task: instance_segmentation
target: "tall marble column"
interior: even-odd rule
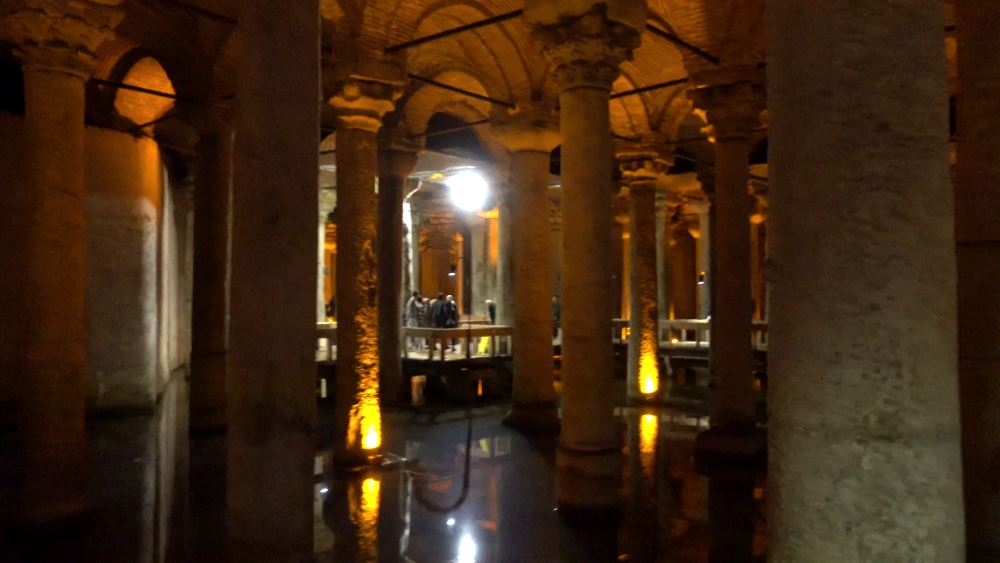
[[[659,362],[658,323],[658,301],[656,231],[656,195],[658,178],[670,167],[670,157],[662,153],[657,145],[662,143],[662,139],[644,141],[649,144],[624,148],[618,151],[618,157],[621,163],[622,175],[628,191],[631,255],[630,314],[629,318],[630,332],[628,351],[630,357],[626,391],[629,401],[661,399],[661,387]]]
[[[958,278],[958,329],[966,519],[970,559],[974,556],[987,560],[1000,560],[1000,467],[998,463],[1000,440],[1000,355],[997,347],[1000,337],[1000,227],[996,219],[1000,207],[1000,116],[996,111],[996,93],[1000,86],[1000,12],[991,4],[966,0],[955,0],[958,49],[958,127],[957,160],[954,168]]]
[[[562,144],[563,218],[565,231],[563,265],[563,345],[562,349],[563,417],[557,460],[557,499],[562,516],[571,520],[581,517],[590,521],[618,514],[620,502],[621,437],[613,413],[613,352],[610,340],[610,318],[594,314],[594,305],[611,301],[608,267],[610,262],[611,198],[613,157],[610,133],[609,100],[610,86],[619,73],[619,66],[639,44],[639,30],[645,27],[645,8],[632,2],[577,2],[570,9],[557,0],[532,0],[525,5],[525,17],[534,24],[533,34],[548,60],[560,94]]]
[[[405,195],[406,181],[416,164],[418,147],[404,146],[401,141],[386,140],[379,150],[378,159],[379,174],[377,247],[378,259],[378,338],[380,377],[380,393],[383,403],[394,404],[402,402],[409,394],[409,389],[403,383],[401,348],[403,260],[403,199]]]
[[[511,230],[512,291],[516,305],[513,316],[514,383],[512,412],[504,419],[504,424],[527,433],[557,432],[559,427],[554,385],[552,333],[552,260],[549,235],[549,199],[548,188],[550,153],[560,141],[557,117],[553,109],[539,105],[519,108],[517,112],[496,112],[490,120],[499,141],[511,152],[510,224],[517,227]]]
[[[317,0],[278,4],[267,0],[244,0],[236,32],[243,38],[236,100],[231,263],[229,376],[227,382],[227,526],[232,560],[283,560],[306,559],[312,556],[312,494],[316,425],[315,308],[319,114],[319,28]]]
[[[965,561],[957,378],[955,240],[947,145],[948,114],[942,9],[938,2],[867,4],[863,10],[852,0],[804,4],[795,0],[774,0],[768,5],[770,134],[771,303],[769,361],[769,557],[775,561]],[[816,64],[815,53],[823,53],[824,65]]]
[[[752,379],[753,359],[750,335],[752,313],[749,228],[750,206],[747,185],[749,178],[749,141],[763,104],[763,92],[752,73],[732,81],[731,70],[718,72],[728,82],[716,83],[717,77],[710,75],[701,78],[710,85],[693,89],[690,94],[696,106],[706,110],[714,141],[715,163],[715,226],[711,241],[716,250],[712,289],[714,301],[718,306],[712,309],[710,366],[714,388],[712,414],[712,425],[719,427],[752,427],[755,420],[755,404]]]
[[[233,157],[234,132],[227,123],[219,127],[215,133],[202,135],[198,145],[198,166],[195,179],[194,260],[192,314],[192,342],[190,388],[190,424],[193,431],[219,431],[226,427],[226,378],[228,349],[230,246],[232,219]]]
[[[380,382],[379,367],[378,260],[377,251],[378,199],[376,184],[378,165],[377,133],[382,124],[382,117],[393,108],[402,83],[359,79],[355,74],[342,71],[346,78],[330,102],[337,112],[337,133],[338,251],[337,256],[338,352],[335,398],[334,463],[341,466],[363,465],[380,453],[381,441]]]
[[[113,28],[122,17],[115,1],[48,2],[29,0],[18,3],[0,21],[0,35],[14,46],[15,54],[21,59],[24,77],[26,171],[30,174],[26,228],[15,255],[21,271],[19,363],[19,411],[24,460],[21,515],[31,523],[49,523],[80,513],[86,504],[86,448],[85,427],[86,367],[84,183],[84,135],[85,81],[96,66],[96,52],[104,41],[113,38]]]

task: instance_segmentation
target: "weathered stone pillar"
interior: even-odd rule
[[[518,304],[513,313],[513,342],[514,358],[513,407],[503,424],[527,433],[558,432],[559,424],[554,386],[552,332],[552,274],[549,232],[549,201],[548,186],[550,153],[560,141],[557,117],[554,111],[545,107],[527,107],[515,113],[497,112],[492,119],[492,126],[499,139],[511,153],[511,203],[509,207],[512,239],[511,258],[514,302]]]
[[[794,0],[773,0],[768,6],[770,133],[771,330],[769,352],[769,557],[775,561],[964,561],[964,546],[956,339],[955,237],[947,151],[948,113],[941,4],[931,2],[867,4],[863,11],[851,0],[804,4]],[[823,53],[824,65],[816,64],[815,53]]]
[[[238,33],[243,37],[237,96],[232,215],[229,376],[227,383],[227,511],[231,559],[304,560],[312,556],[312,495],[316,416],[315,317],[317,184],[319,120],[319,26],[316,0],[281,5],[265,0],[243,1]]]
[[[695,269],[696,259],[695,242],[689,231],[688,223],[682,217],[670,223],[668,227],[670,271],[669,288],[670,300],[668,306],[673,313],[674,318],[681,319],[693,319],[696,311],[696,274]]]
[[[228,347],[231,214],[233,179],[233,153],[234,133],[230,126],[223,126],[214,134],[202,135],[198,145],[198,165],[195,181],[194,258],[192,316],[192,343],[190,389],[190,423],[192,431],[217,431],[226,428],[226,380]]]
[[[659,364],[658,323],[658,303],[656,231],[656,195],[658,178],[670,167],[669,157],[663,154],[657,144],[662,143],[662,139],[648,140],[644,145],[620,149],[617,156],[621,162],[623,181],[627,184],[629,209],[631,256],[630,313],[629,368],[626,390],[629,401],[661,399],[661,386]]]
[[[958,128],[957,159],[954,169],[958,276],[958,325],[966,520],[969,555],[987,560],[1000,560],[1000,468],[997,464],[1000,447],[1000,352],[996,344],[1000,341],[1000,228],[996,214],[1000,208],[1000,117],[995,110],[996,93],[1000,87],[1000,15],[995,6],[968,0],[956,0],[955,5],[959,61]]]
[[[616,215],[612,220],[609,239],[610,259],[608,268],[611,287],[608,305],[608,312],[609,318],[621,318],[623,306],[622,302],[626,284],[624,262],[625,264],[625,244],[627,215]]]
[[[697,306],[698,318],[705,319],[710,314],[711,306],[711,243],[710,204],[707,194],[703,200],[689,201],[688,205],[697,215],[698,229],[698,236],[696,242]],[[713,184],[709,191],[714,190],[714,177],[712,177]],[[704,175],[699,175],[699,178],[705,179]]]
[[[456,228],[454,211],[446,208],[446,202],[429,202],[428,209],[422,212],[424,219],[420,229],[421,272],[421,294],[430,299],[434,299],[440,293],[448,294],[455,290],[454,278],[448,276],[450,269],[454,262],[454,252]]]
[[[514,273],[513,254],[513,192],[516,188],[513,184],[508,171],[501,167],[495,174],[495,183],[498,219],[497,303],[497,324],[512,326],[514,322],[515,307],[515,295],[513,289],[513,277]]]
[[[751,266],[751,282],[753,305],[753,320],[765,320],[767,312],[767,288],[765,270],[767,253],[766,244],[766,230],[767,208],[766,200],[762,192],[751,197],[752,212],[750,218]]]
[[[321,187],[318,191],[318,207],[317,225],[318,229],[317,236],[318,245],[317,262],[317,322],[327,322],[327,300],[325,291],[328,277],[335,274],[328,266],[326,245],[328,234],[332,230],[335,236],[336,226],[333,220],[336,208],[336,190]]]
[[[750,335],[752,312],[750,285],[750,245],[748,224],[750,211],[747,183],[749,176],[749,140],[762,109],[763,93],[751,74],[744,79],[698,88],[690,92],[695,105],[707,111],[708,121],[713,130],[715,157],[715,226],[712,242],[716,247],[715,266],[712,273],[714,300],[719,307],[712,309],[710,365],[714,387],[713,398],[712,425],[720,427],[751,427],[755,422],[755,407],[752,379],[753,359]]]
[[[122,17],[115,1],[49,2],[26,0],[0,20],[0,35],[11,44],[23,64],[24,81],[26,170],[30,174],[26,229],[21,240],[22,293],[18,304],[22,321],[18,346],[20,359],[19,410],[23,452],[22,516],[30,523],[47,523],[78,514],[84,509],[87,471],[84,411],[86,393],[85,246],[84,183],[84,129],[85,83],[96,63],[95,53],[104,41],[113,37],[113,28]]]
[[[671,207],[667,203],[666,194],[658,194],[655,211],[656,215],[656,242],[656,264],[658,315],[661,320],[669,318],[669,293],[668,289],[669,271],[668,265],[669,229],[668,224],[672,211]]]
[[[338,251],[337,256],[338,348],[335,411],[334,464],[339,465],[362,465],[379,454],[381,443],[380,383],[379,368],[378,260],[377,253],[378,199],[376,188],[378,165],[377,131],[381,128],[383,115],[393,109],[402,81],[363,80],[342,71],[347,77],[330,103],[337,111],[337,133]]]
[[[570,236],[564,237],[563,288],[563,422],[557,461],[557,497],[561,515],[571,520],[581,516],[588,520],[618,514],[620,499],[621,439],[613,413],[613,352],[610,340],[610,318],[594,314],[594,305],[610,302],[609,249],[611,222],[612,152],[608,104],[611,84],[619,72],[618,66],[639,44],[639,30],[645,26],[645,7],[631,2],[582,2],[569,9],[556,0],[534,0],[525,5],[525,15],[535,26],[533,33],[550,63],[560,94],[562,143],[563,211],[564,229]]]
[[[416,164],[418,147],[404,146],[398,141],[387,141],[379,150],[378,161],[379,171],[377,248],[378,252],[378,323],[380,382],[380,395],[383,403],[394,404],[404,401],[409,395],[409,390],[403,383],[401,348],[403,260],[403,199],[405,195],[406,181]]]

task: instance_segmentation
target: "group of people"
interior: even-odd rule
[[[407,301],[404,310],[404,323],[406,327],[445,328],[458,328],[460,318],[457,304],[453,296],[440,293],[433,299],[424,298],[418,291],[414,291]],[[412,338],[410,344],[411,349],[421,350],[425,344],[418,339]]]

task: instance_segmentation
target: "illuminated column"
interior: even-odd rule
[[[767,312],[767,288],[765,278],[766,248],[766,224],[768,209],[764,192],[756,193],[758,189],[767,190],[754,185],[755,193],[751,200],[752,212],[750,217],[751,263],[751,278],[753,305],[753,320],[765,320]]]
[[[115,1],[48,2],[29,0],[18,3],[0,21],[0,33],[23,62],[25,114],[25,163],[31,195],[23,238],[16,241],[23,291],[19,304],[22,323],[17,349],[20,353],[19,411],[24,463],[23,467],[22,516],[30,523],[47,523],[75,515],[84,510],[87,471],[85,427],[86,365],[84,183],[84,133],[85,83],[96,63],[95,53],[105,40],[113,38],[113,28],[122,17]]]
[[[379,149],[378,208],[378,277],[378,338],[381,397],[384,403],[392,404],[403,401],[409,394],[409,389],[402,384],[403,377],[401,353],[402,293],[403,271],[403,199],[405,195],[406,181],[416,164],[418,147],[404,146],[398,142],[389,141],[389,145]]]
[[[629,401],[661,399],[661,392],[658,352],[658,303],[656,231],[656,202],[657,180],[666,172],[670,165],[669,156],[663,154],[657,146],[663,139],[650,139],[647,144],[620,149],[618,153],[623,179],[627,186],[628,196],[630,229],[631,279],[629,301],[630,313],[629,320],[630,332],[628,351],[630,358],[626,389]]]
[[[957,381],[955,235],[949,179],[947,85],[941,5],[936,2],[866,4],[864,11],[852,0],[804,4],[796,0],[773,0],[768,7],[769,54],[771,294],[769,363],[768,548],[772,561],[965,561]],[[719,172],[720,228],[724,187]],[[815,53],[823,53],[824,64],[817,64]]]
[[[194,273],[192,307],[192,343],[190,389],[190,424],[193,431],[219,431],[226,427],[226,380],[228,345],[230,242],[232,221],[233,153],[234,133],[230,127],[223,126],[216,134],[202,135],[198,147],[198,165],[195,190],[194,251]]]
[[[609,318],[623,318],[623,298],[626,288],[625,257],[625,248],[627,232],[626,225],[628,218],[627,214],[614,214],[611,225],[609,244],[610,248],[609,275],[611,285],[608,314]]]
[[[360,79],[342,70],[348,77],[330,102],[337,112],[337,136],[338,248],[337,259],[338,349],[335,398],[334,463],[341,466],[363,465],[380,453],[381,435],[379,356],[379,329],[377,267],[378,196],[376,190],[378,167],[377,133],[382,124],[382,116],[393,108],[402,83]]]
[[[562,210],[565,231],[563,265],[562,430],[557,458],[557,497],[561,516],[573,520],[580,517],[591,520],[618,514],[620,502],[621,443],[613,410],[613,352],[610,340],[610,318],[595,313],[595,306],[611,301],[609,267],[613,155],[610,135],[609,90],[619,71],[618,65],[639,45],[639,30],[645,28],[645,9],[632,2],[577,2],[571,9],[558,0],[533,0],[525,5],[525,15],[534,25],[533,35],[551,64],[551,71],[560,92],[563,190]]]
[[[543,107],[526,107],[515,113],[496,112],[492,118],[492,126],[498,138],[511,153],[510,223],[517,227],[511,231],[512,294],[517,305],[513,313],[513,355],[514,372],[512,412],[503,420],[506,425],[528,433],[557,432],[559,427],[554,384],[552,334],[552,274],[549,229],[550,216],[548,188],[550,153],[560,141],[557,117],[553,109]]]
[[[987,560],[1000,560],[1000,484],[997,457],[1000,447],[1000,357],[996,350],[1000,335],[1000,228],[996,215],[1000,207],[1000,117],[995,110],[996,93],[1000,87],[1000,15],[995,6],[968,0],[956,0],[955,5],[958,48],[958,138],[955,168],[955,192],[958,271],[958,331],[963,440],[963,460],[968,543],[970,555]]]
[[[239,67],[235,127],[230,296],[229,371],[227,390],[227,506],[229,557],[235,560],[293,560],[311,558],[313,543],[312,493],[316,426],[315,308],[319,114],[319,26],[316,0],[280,4],[265,0],[243,1],[237,33],[244,38]]]
[[[712,229],[710,219],[711,215],[710,210],[709,196],[705,195],[704,199],[694,200],[688,200],[688,205],[697,215],[697,228],[698,236],[696,242],[697,307],[698,318],[705,319],[710,315],[711,305],[711,235]],[[707,178],[703,175],[699,175],[703,188],[709,179],[712,183],[709,189],[714,194],[714,176]]]
[[[730,83],[700,87],[690,92],[695,105],[707,111],[707,117],[713,131],[715,159],[715,226],[712,238],[716,249],[712,289],[715,305],[711,314],[711,339],[710,366],[714,385],[712,423],[716,427],[753,427],[755,419],[755,405],[752,380],[753,359],[750,335],[752,312],[750,285],[750,252],[749,227],[750,207],[747,186],[749,175],[749,139],[757,122],[763,102],[763,90],[755,83],[756,77],[748,72],[748,77]]]
[[[328,229],[330,225],[330,214],[336,209],[336,194],[335,190],[320,188],[318,192],[319,210],[317,219],[318,227],[317,239],[318,243],[317,266],[317,322],[326,322],[327,318],[326,309],[325,287],[328,274],[326,260],[326,241]]]

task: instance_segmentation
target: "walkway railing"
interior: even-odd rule
[[[674,319],[660,321],[658,338],[661,348],[710,348],[710,319]],[[751,325],[751,340],[755,350],[767,351],[767,343],[768,323],[764,321],[753,321]],[[612,319],[612,341],[617,344],[627,344],[629,333],[629,321],[625,319]]]
[[[325,349],[326,353],[326,359],[331,360],[335,358],[334,350],[336,345],[337,323],[317,323],[317,350],[321,351]]]
[[[465,358],[506,356],[512,354],[512,326],[469,324],[458,328],[425,328],[403,327],[404,358],[409,358],[412,352],[409,345],[413,341],[424,343],[427,347],[427,359],[433,360],[436,353],[441,361],[448,359],[446,352],[447,348],[454,348],[463,354]]]

